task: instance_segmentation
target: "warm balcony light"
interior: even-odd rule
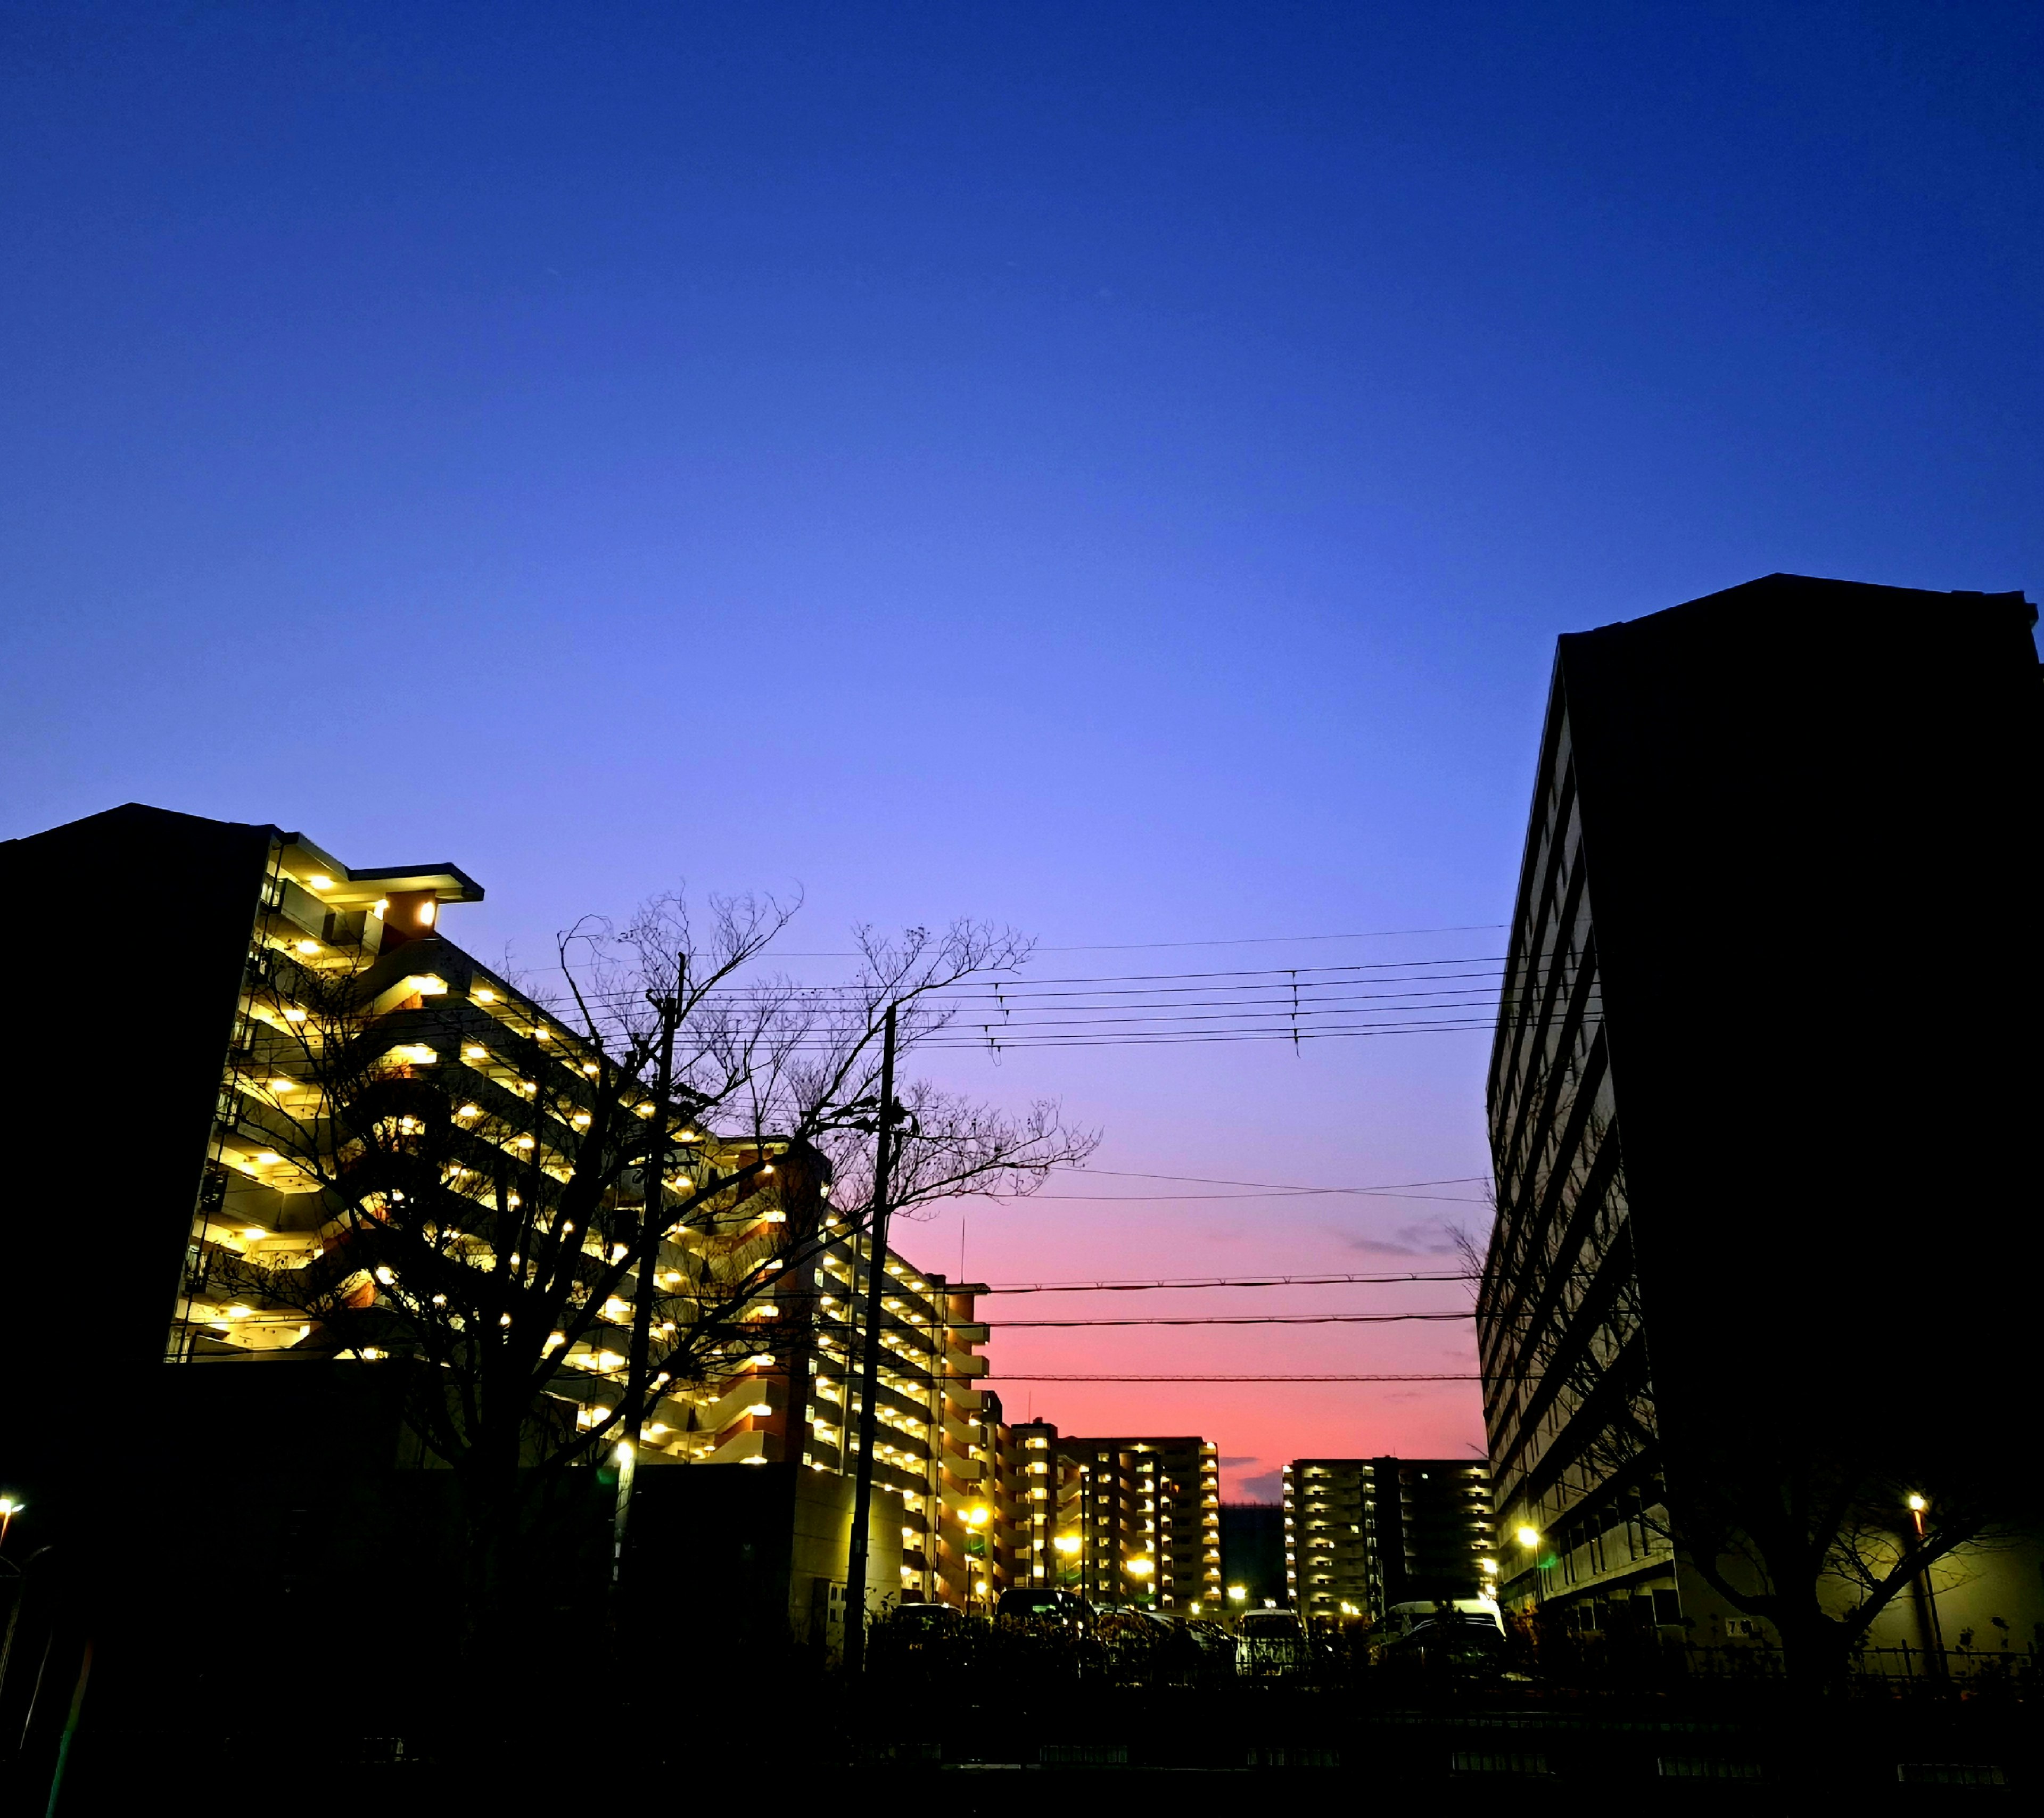
[[[417,924],[422,927],[432,927],[436,922],[437,907],[436,899],[428,897],[419,903],[416,913]]]
[[[230,1319],[244,1320],[252,1316],[252,1310],[245,1305],[236,1304],[230,1306],[228,1310]]]
[[[273,1093],[286,1092],[294,1088],[296,1082],[288,1077],[277,1076],[271,1079],[267,1084]]]
[[[536,1139],[530,1136],[521,1136],[516,1141],[516,1146],[522,1150],[532,1150],[536,1145]]]
[[[600,1064],[594,1061],[583,1063],[582,1070],[586,1076],[596,1076],[600,1073]]]
[[[390,907],[390,900],[386,898],[380,898],[373,904],[373,912],[380,917],[386,915]]]
[[[1060,1535],[1055,1537],[1053,1545],[1057,1551],[1067,1555],[1074,1554],[1080,1551],[1082,1543],[1079,1536],[1070,1535]]]
[[[775,1365],[775,1358],[772,1354],[762,1352],[753,1356],[747,1361],[747,1367],[753,1369],[771,1368]]]
[[[266,1150],[257,1153],[254,1158],[258,1165],[273,1166],[281,1163],[282,1156],[275,1152]]]
[[[375,1279],[381,1283],[391,1286],[395,1279],[393,1272],[387,1265],[378,1267],[375,1271]]]
[[[251,1242],[259,1241],[266,1236],[267,1233],[261,1228],[252,1227],[244,1229],[242,1234],[244,1240]]]
[[[1235,1584],[1227,1586],[1227,1594],[1231,1601],[1237,1602],[1246,1602],[1248,1595],[1246,1586]]]
[[[574,1114],[571,1122],[574,1126],[578,1129],[588,1129],[592,1122],[592,1114],[584,1111]]]
[[[565,1346],[567,1342],[565,1334],[557,1330],[549,1333],[548,1344],[549,1348],[557,1348]]]
[[[746,1415],[756,1417],[769,1417],[774,1411],[770,1403],[759,1402],[749,1406],[743,1410]]]
[[[1538,1531],[1531,1526],[1521,1525],[1516,1529],[1515,1537],[1522,1546],[1531,1548],[1539,1544],[1541,1537]]]
[[[1478,1561],[1480,1570],[1486,1574],[1495,1574],[1499,1571],[1498,1562],[1493,1559],[1485,1558]]]
[[[334,888],[334,880],[330,877],[322,875],[313,875],[305,880],[309,887],[314,891],[325,891]]]
[[[499,1325],[502,1328],[509,1328],[513,1324],[513,1315],[508,1311],[500,1314]]]
[[[462,1119],[472,1119],[480,1115],[480,1107],[474,1103],[467,1103],[459,1107],[455,1114],[457,1118]]]
[[[485,1045],[476,1044],[465,1044],[462,1050],[463,1059],[472,1060],[487,1059],[489,1051]]]
[[[636,1115],[642,1118],[651,1118],[654,1114],[654,1107],[649,1103],[642,1103],[635,1106],[633,1109]]]
[[[302,955],[307,956],[315,955],[321,951],[320,942],[309,938],[302,938],[295,943],[295,950]]]
[[[1154,1563],[1148,1559],[1138,1557],[1128,1561],[1125,1568],[1131,1575],[1139,1578],[1148,1577],[1155,1570]]]
[[[491,1003],[496,1002],[496,994],[492,989],[484,987],[479,987],[474,989],[471,995],[474,1001],[484,1003]]]
[[[990,1512],[984,1506],[976,1506],[968,1512],[966,1519],[970,1525],[977,1527],[986,1525],[990,1518]]]
[[[307,1018],[306,1011],[297,1007],[290,1007],[285,1009],[283,1013],[286,1021],[293,1023],[303,1023]]]

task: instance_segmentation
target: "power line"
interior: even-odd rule
[[[989,1192],[973,1196],[998,1200],[1049,1201],[1076,1203],[1174,1203],[1315,1197],[1324,1192],[1339,1193],[1342,1189],[1189,1194],[1139,1194],[1079,1195],[1035,1192],[1010,1194]],[[1477,1198],[1411,1193],[1389,1193],[1378,1191],[1366,1196],[1487,1208],[1489,1201]]]
[[[1306,1375],[1293,1373],[1266,1375],[1123,1374],[1068,1374],[1054,1375],[1019,1374],[997,1371],[970,1380],[1030,1383],[1185,1384],[1246,1384],[1479,1383],[1503,1379],[1478,1374],[1398,1374],[1367,1373]]]
[[[1072,953],[1153,950],[1259,945],[1320,943],[1343,941],[1399,938],[1455,932],[1487,932],[1506,930],[1511,923],[1455,925],[1350,933],[1263,937],[1234,937],[1204,939],[1032,946],[1032,952]],[[773,958],[864,958],[866,955],[859,950],[788,950],[771,954]],[[559,972],[563,969],[557,966],[537,966],[524,969],[532,972]],[[769,957],[763,951],[758,958]]]
[[[1481,1276],[1469,1271],[1381,1275],[1269,1275],[1242,1278],[1195,1278],[1143,1281],[1101,1281],[1085,1283],[1043,1283],[990,1285],[980,1291],[984,1294],[1007,1295],[1041,1293],[1118,1292],[1331,1285],[1396,1285],[1416,1283],[1429,1283],[1478,1281]]]
[[[1293,1183],[1267,1183],[1224,1177],[1194,1177],[1155,1172],[1079,1167],[1060,1168],[1055,1172],[1117,1178],[1181,1182],[1191,1184],[1261,1188],[1284,1192],[1339,1195],[1398,1195],[1410,1188],[1486,1183],[1492,1176],[1444,1177],[1412,1182],[1362,1187],[1311,1187]]]
[[[999,1320],[986,1322],[994,1329],[1132,1326],[1195,1326],[1304,1325],[1416,1322],[1473,1320],[1474,1310],[1449,1312],[1413,1312],[1377,1314],[1344,1314],[1148,1317],[1098,1318]]]

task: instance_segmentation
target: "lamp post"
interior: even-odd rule
[[[26,1506],[19,1499],[11,1496],[0,1496],[0,1548],[4,1548],[6,1535],[14,1514],[21,1512]]]
[[[1927,1566],[1920,1567],[1914,1581],[1914,1591],[1919,1606],[1919,1621],[1927,1637],[1926,1654],[1934,1654],[1940,1676],[1946,1670],[1941,1627],[1936,1605],[1934,1590]],[[1926,1537],[1925,1515],[1929,1505],[1927,1498],[1914,1492],[1907,1497],[1907,1506],[1911,1518],[1916,1540],[1919,1545]]]

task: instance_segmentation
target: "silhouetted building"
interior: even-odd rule
[[[1640,619],[1559,639],[1487,1090],[1499,1208],[1477,1311],[1487,1425],[1509,1601],[1558,1604],[1581,1628],[1682,1620],[1709,1640],[1712,1601],[1655,1532],[1654,1511],[1712,1494],[1725,1461],[1792,1460],[1817,1444],[1935,1461],[2007,1454],[2002,1384],[2028,1377],[2012,1307],[2038,1277],[2034,1152],[2038,1096],[2038,668],[2032,607],[2018,594],[1939,593],[1777,575]]]
[[[1489,1472],[1482,1464],[1464,1460],[1384,1458],[1300,1459],[1284,1467],[1282,1510],[1285,1577],[1290,1603],[1308,1617],[1335,1620],[1364,1617],[1378,1621],[1398,1603],[1470,1598],[1488,1592],[1496,1578]]]
[[[1280,1505],[1224,1502],[1220,1505],[1220,1536],[1223,1578],[1231,1609],[1261,1609],[1268,1602],[1283,1606],[1287,1602],[1284,1510]],[[1245,1594],[1239,1601],[1231,1595],[1237,1587]]]

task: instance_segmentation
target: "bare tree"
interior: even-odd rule
[[[859,930],[859,964],[845,984],[811,988],[755,968],[793,911],[770,897],[713,898],[700,926],[678,896],[654,902],[621,930],[592,919],[561,936],[550,990],[526,990],[438,938],[317,961],[275,951],[243,1048],[242,1128],[262,1149],[236,1151],[245,1172],[291,1187],[276,1230],[209,1226],[197,1248],[186,1315],[302,1316],[294,1349],[382,1363],[401,1374],[405,1421],[425,1452],[457,1476],[469,1540],[471,1639],[487,1630],[551,1504],[578,1494],[574,1473],[611,1448],[669,1430],[659,1412],[756,1363],[802,1298],[777,1292],[820,1248],[827,1215],[836,1239],[863,1224],[884,1014],[893,1004],[904,1055],[945,1026],[952,987],[1025,964],[1028,942],[974,922],[891,940]],[[1026,1193],[1093,1145],[1047,1103],[1013,1114],[917,1084],[892,1112],[908,1135],[894,1195],[897,1208],[966,1192]]]

